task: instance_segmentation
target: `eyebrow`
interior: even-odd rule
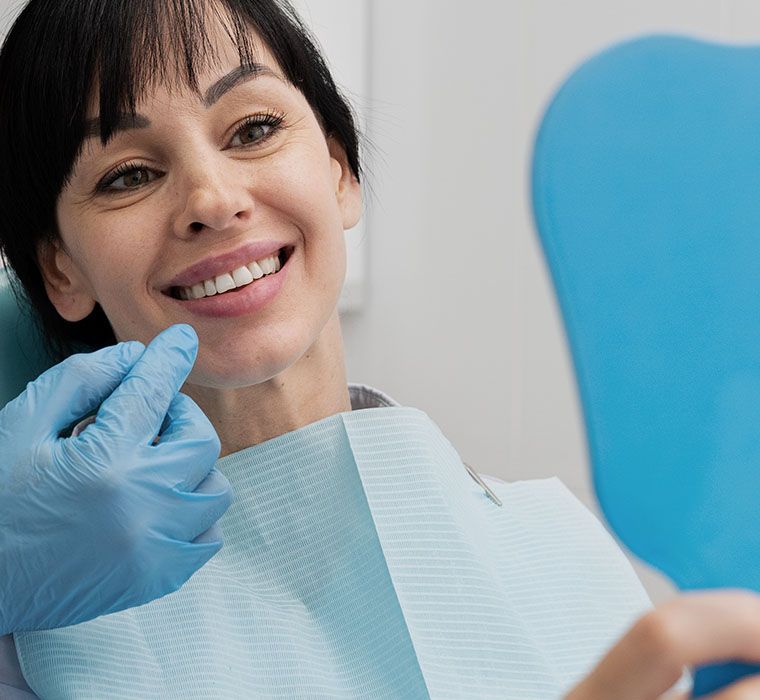
[[[271,76],[285,83],[283,78],[269,67],[263,64],[252,62],[237,67],[211,85],[202,98],[202,102],[206,108],[210,108],[225,94],[238,85],[263,75]],[[112,133],[149,127],[151,123],[147,117],[139,114],[132,115],[127,113],[119,114]],[[101,135],[101,118],[86,119],[84,139],[88,139]]]
[[[266,65],[253,62],[242,65],[237,67],[221,78],[208,88],[203,99],[204,104],[208,109],[226,93],[241,83],[254,79],[262,75],[268,75],[284,82],[281,76]]]

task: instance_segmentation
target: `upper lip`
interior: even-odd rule
[[[208,257],[188,267],[174,277],[163,290],[168,292],[172,287],[189,287],[222,274],[231,272],[252,262],[272,256],[288,244],[270,240],[261,240],[247,243],[232,251]]]

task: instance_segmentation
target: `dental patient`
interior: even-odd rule
[[[216,469],[231,483],[235,499],[218,523],[223,545],[182,587],[150,602],[65,627],[18,632],[7,638],[0,670],[14,667],[25,678],[27,698],[139,698],[558,698],[591,673],[607,651],[651,604],[616,543],[557,479],[507,484],[487,477],[476,481],[433,421],[423,411],[402,406],[378,389],[347,382],[337,303],[347,269],[344,235],[363,215],[359,139],[351,108],[336,86],[312,38],[287,3],[272,0],[145,0],[136,4],[111,0],[31,0],[5,40],[0,59],[0,148],[4,156],[0,205],[6,224],[0,230],[0,247],[58,359],[132,340],[149,346],[179,323],[197,333],[197,357],[181,390],[205,413],[221,443]]]

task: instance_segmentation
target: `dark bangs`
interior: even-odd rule
[[[277,61],[287,80],[303,94],[325,131],[344,147],[351,168],[358,181],[361,173],[356,122],[350,106],[337,89],[313,38],[287,0],[31,0],[14,23],[0,54],[0,217],[0,251],[23,288],[14,287],[20,301],[32,306],[54,359],[59,359],[80,348],[97,348],[116,342],[112,330],[99,305],[88,318],[75,324],[61,319],[47,298],[36,260],[37,243],[59,239],[55,219],[56,200],[71,174],[84,140],[88,105],[94,87],[98,93],[101,141],[107,144],[123,114],[135,114],[138,101],[160,82],[169,88],[188,87],[199,93],[197,76],[218,59],[208,36],[209,23],[220,21],[238,50],[241,65],[258,62],[248,28],[253,27]]]

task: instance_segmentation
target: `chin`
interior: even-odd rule
[[[201,347],[197,360],[188,381],[194,384],[214,388],[240,388],[264,383],[280,375],[299,361],[305,355],[310,343],[289,342],[285,339],[280,338],[276,341],[254,347],[244,343],[234,348],[227,346],[215,348]]]

